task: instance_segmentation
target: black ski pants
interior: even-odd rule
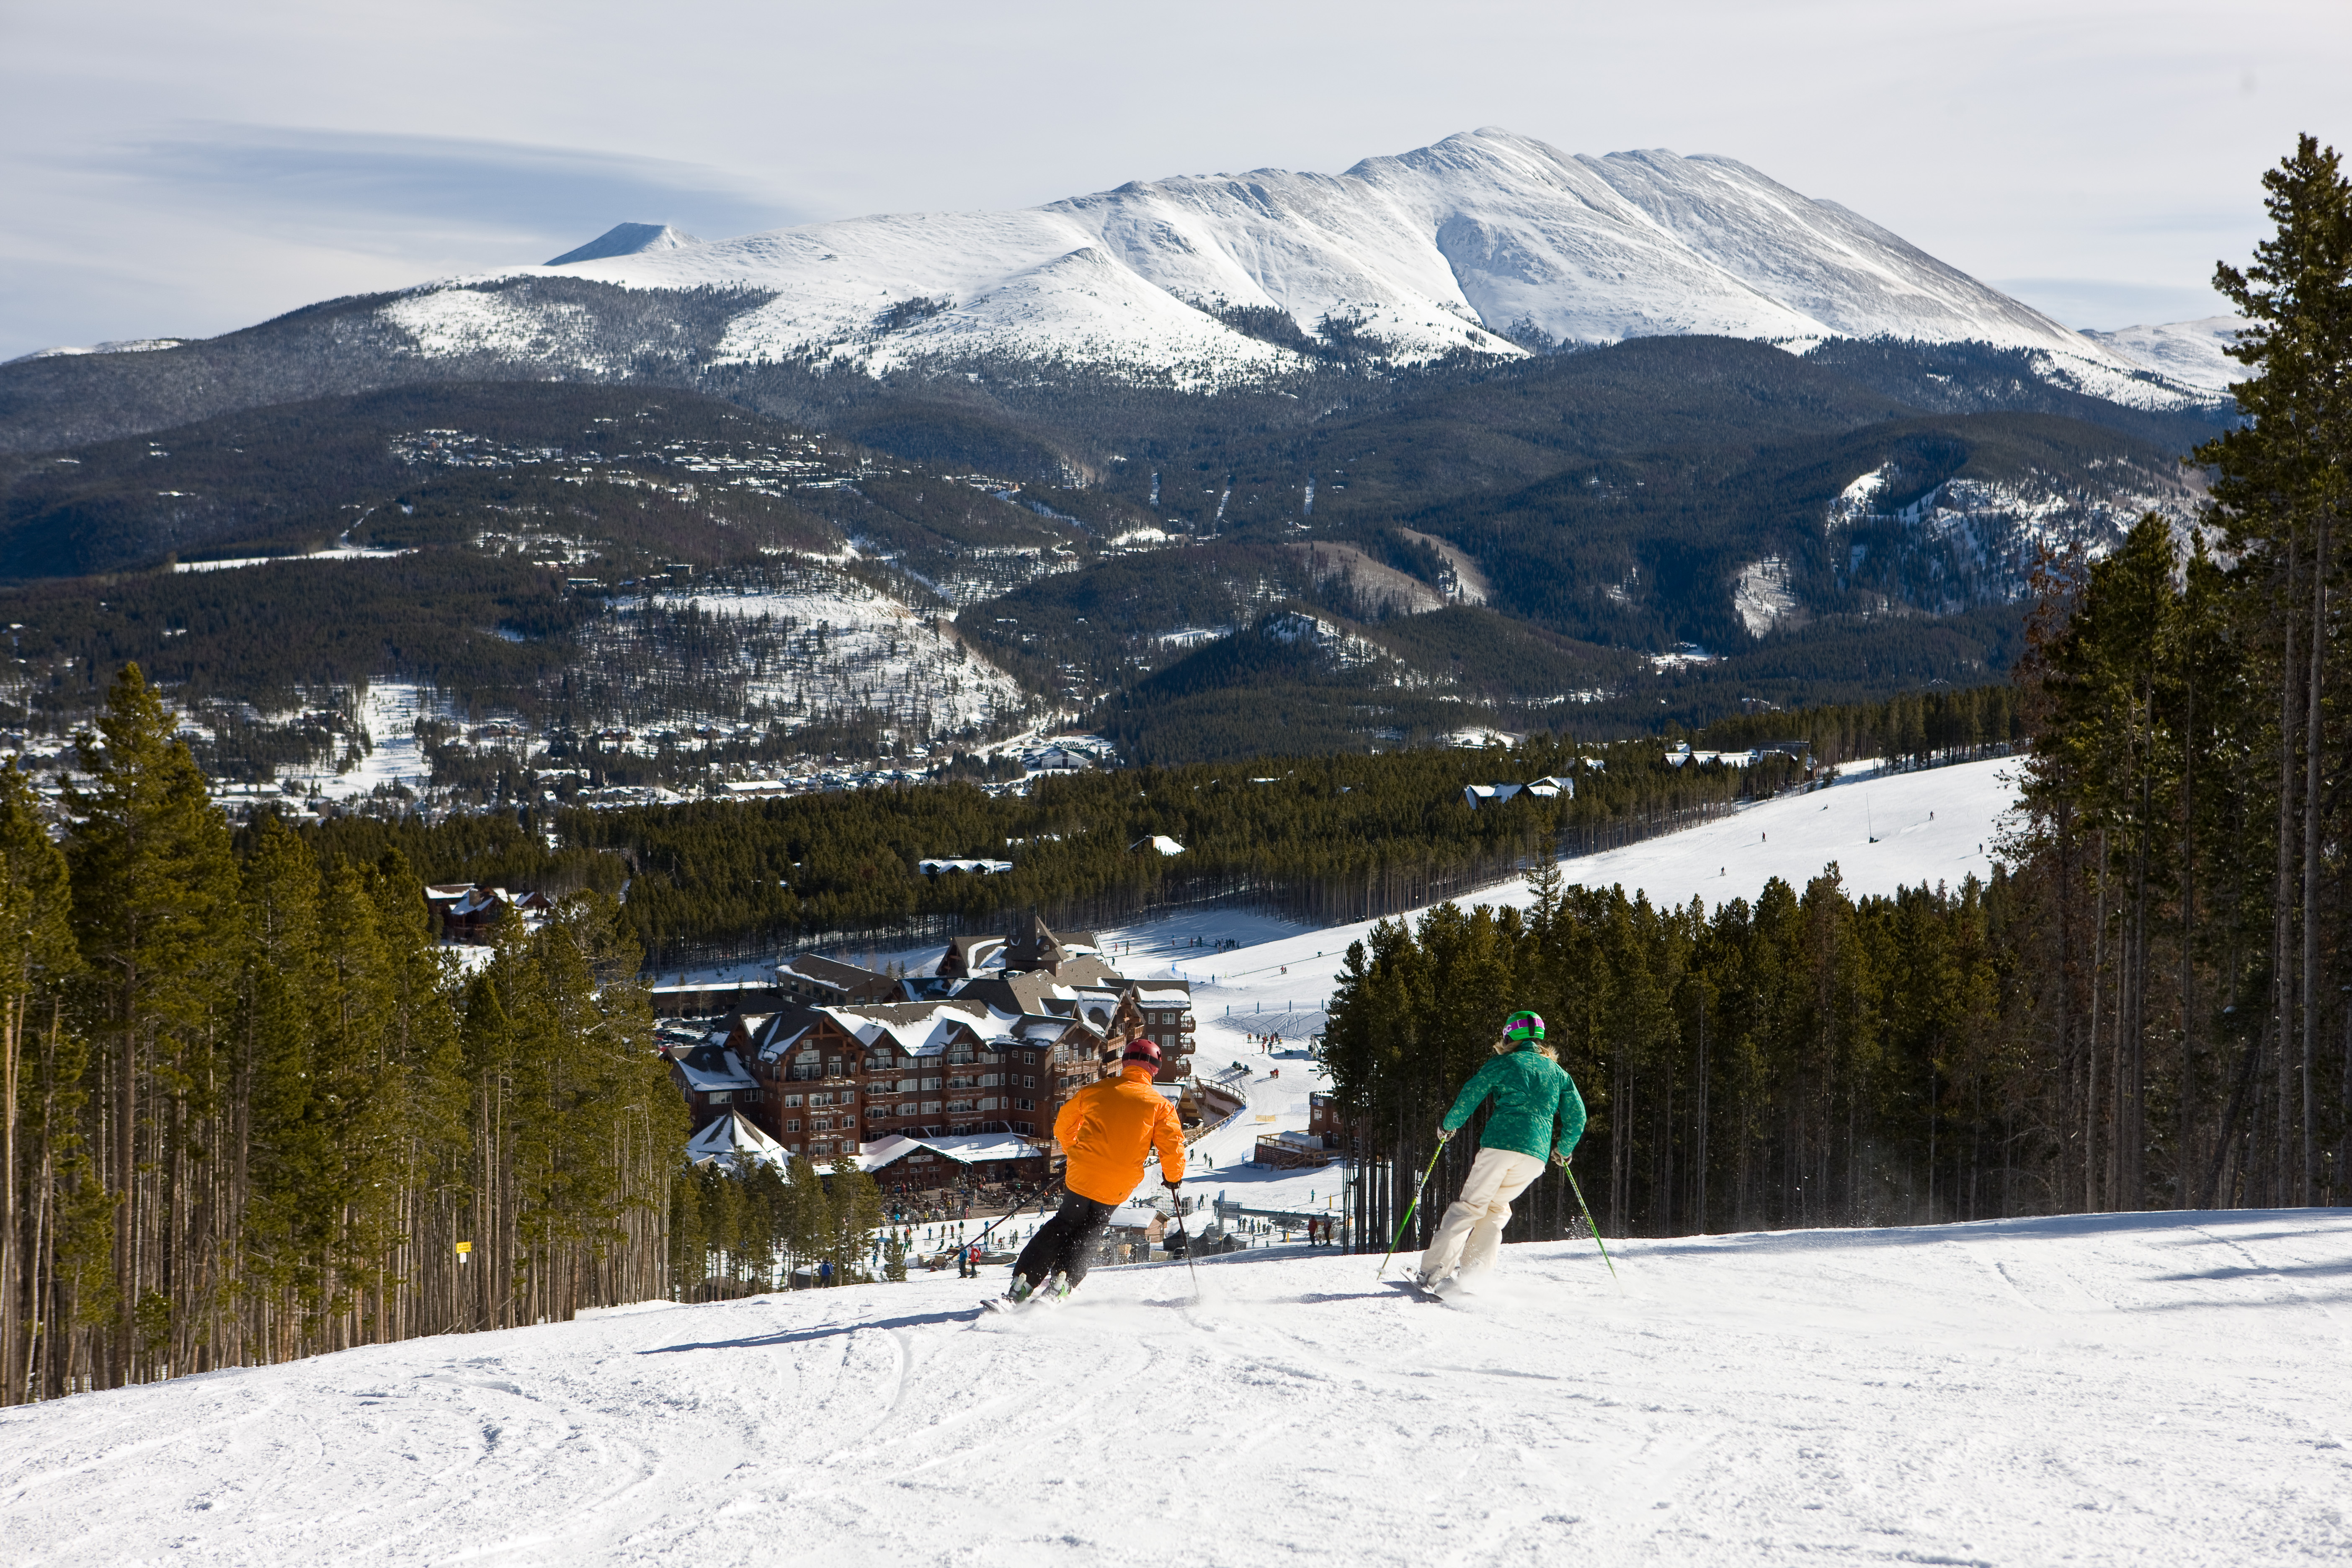
[[[1034,1289],[1057,1271],[1064,1274],[1074,1288],[1086,1275],[1097,1246],[1116,1206],[1069,1193],[1055,1215],[1043,1226],[1024,1247],[1014,1266],[1015,1271],[1027,1279]]]

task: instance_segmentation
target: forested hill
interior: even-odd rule
[[[973,931],[1037,911],[1055,924],[1091,926],[1190,902],[1242,899],[1318,921],[1351,921],[1418,907],[1517,873],[1549,845],[1577,854],[1669,831],[1804,781],[1808,770],[1873,756],[1913,766],[2004,753],[2024,734],[2014,692],[1997,688],[1732,721],[1690,738],[1700,752],[1785,746],[1746,765],[1675,759],[1654,740],[1581,746],[1540,736],[1515,748],[1432,748],[1372,755],[1256,755],[1237,763],[1137,768],[1048,777],[1020,796],[953,782],[772,801],[455,816],[435,824],[348,817],[303,830],[320,855],[372,864],[394,850],[427,881],[468,880],[551,891],[626,892],[621,914],[656,966],[772,953],[839,936],[870,939]],[[1569,793],[1473,808],[1463,797],[1465,785],[1569,778]],[[1009,859],[1007,875],[924,877],[917,863],[931,857]],[[1184,846],[1174,857],[1136,848],[1156,835]]]
[[[0,591],[21,664],[0,722],[60,734],[89,711],[114,669],[134,658],[185,703],[250,704],[266,723],[371,681],[414,681],[436,721],[512,721],[532,735],[729,725],[742,762],[978,744],[1045,716],[1111,731],[1129,757],[1160,763],[1250,754],[1275,723],[1298,752],[1410,746],[1478,729],[1620,736],[1751,709],[1870,700],[1999,679],[2013,658],[2031,567],[2044,550],[2102,549],[2148,509],[2183,519],[2194,502],[2175,456],[2211,425],[2100,403],[2018,377],[1992,351],[1893,345],[1802,358],[1755,342],[1682,337],[1507,363],[1463,361],[1411,372],[1336,360],[1289,384],[1198,398],[1084,377],[873,379],[779,364],[711,371],[703,390],[445,380],[271,406],[144,436],[15,457],[0,464],[0,560],[18,584]],[[694,783],[710,764],[619,755],[597,777]],[[173,560],[271,557],[268,567],[173,574]]]

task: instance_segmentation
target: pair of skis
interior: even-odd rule
[[[1418,1206],[1424,1189],[1445,1146],[1448,1137],[1441,1136],[1437,1149],[1417,1180],[1412,1197],[1398,1226],[1388,1253],[1384,1258],[1377,1278],[1385,1279],[1386,1271]],[[1598,1228],[1571,1167],[1563,1160],[1559,1166],[1566,1174],[1610,1275],[1622,1294],[1622,1289]],[[1407,1288],[1421,1293],[1428,1300],[1443,1301],[1444,1297],[1420,1282],[1416,1274],[1404,1282]]]
[[[1041,1305],[1058,1307],[1066,1301],[1074,1289],[1061,1277],[1057,1276],[1019,1299],[1003,1295],[985,1298],[982,1304],[986,1310],[998,1313],[1012,1313],[1023,1311]]]

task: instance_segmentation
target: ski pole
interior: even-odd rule
[[[1026,1209],[1029,1205],[1024,1204],[1003,1215],[989,1225],[972,1242],[961,1245],[966,1248],[978,1247],[996,1227]],[[1042,1213],[1042,1203],[1052,1186],[1049,1181],[1042,1186],[1037,1201]]]
[[[1183,1251],[1197,1304],[1200,1299],[1196,1263],[1193,1258],[1193,1250],[1182,1222],[1180,1198],[1174,1200],[1179,1210],[1174,1215],[1179,1239],[1184,1243]]]
[[[1423,1191],[1445,1145],[1445,1140],[1441,1137],[1437,1149],[1417,1181],[1414,1194],[1398,1227],[1388,1253],[1376,1278],[1382,1278],[1401,1242],[1402,1237],[1417,1207]]]
[[[1615,1284],[1622,1294],[1622,1282],[1614,1273],[1613,1263],[1610,1258],[1591,1211],[1570,1166],[1563,1163],[1561,1168],[1568,1176],[1591,1234]]]

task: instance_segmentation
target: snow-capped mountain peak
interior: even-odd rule
[[[1180,384],[1226,384],[1296,366],[1303,351],[1344,342],[1408,363],[1464,351],[1504,356],[1646,336],[1712,333],[1775,342],[1801,353],[1832,336],[1982,342],[2031,352],[2053,381],[2133,402],[2195,401],[2186,389],[2152,380],[2147,367],[1966,275],[1838,203],[1807,196],[1731,158],[1658,150],[1572,156],[1535,139],[1489,127],[1329,174],[1276,170],[1140,181],[1022,211],[882,214],[698,244],[668,228],[628,224],[551,263],[572,276],[642,288],[740,287],[772,296],[731,320],[715,357],[740,363],[814,355],[882,374],[901,364],[994,355],[1088,364]],[[438,284],[391,308],[425,353],[541,336],[476,295],[443,307]]]
[[[681,248],[701,243],[698,238],[668,226],[627,222],[619,224],[594,239],[542,264],[548,267],[566,266],[579,262]]]

